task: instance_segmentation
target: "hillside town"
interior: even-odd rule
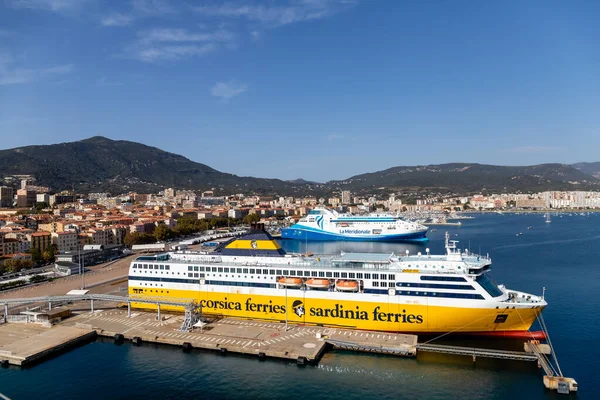
[[[556,191],[528,194],[499,194],[464,196],[433,196],[416,200],[413,205],[403,201],[403,193],[396,193],[386,198],[353,196],[350,191],[342,191],[339,195],[327,198],[262,196],[239,194],[215,196],[213,191],[198,192],[168,188],[156,194],[142,193],[129,193],[115,196],[105,193],[76,194],[71,191],[52,193],[50,188],[37,185],[33,176],[20,176],[20,189],[7,186],[0,187],[0,267],[2,271],[14,271],[37,264],[59,260],[75,263],[80,259],[78,252],[85,251],[83,257],[105,259],[126,246],[163,241],[209,229],[226,228],[242,223],[262,222],[268,225],[286,225],[298,220],[316,206],[320,205],[355,214],[374,212],[402,213],[408,218],[431,213],[496,210],[552,210],[573,209],[588,210],[600,208],[600,192]]]

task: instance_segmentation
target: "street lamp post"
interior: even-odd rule
[[[81,245],[79,245],[78,248],[78,252],[79,270],[82,277],[82,289],[85,289],[85,272],[84,261],[82,260],[81,251]]]

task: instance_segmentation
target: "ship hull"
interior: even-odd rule
[[[426,235],[426,231],[422,232],[418,232],[398,234],[376,234],[354,235],[343,234],[321,230],[321,231],[303,228],[290,227],[282,229],[281,235],[282,239],[315,241],[368,241],[391,242],[419,242],[428,241]]]
[[[197,290],[182,290],[166,288],[150,290],[130,286],[129,291],[132,298],[136,296],[186,299],[199,302],[205,315],[242,318],[303,324],[377,331],[415,333],[442,333],[451,332],[457,334],[503,335],[503,332],[527,332],[544,307],[496,308],[501,303],[492,301],[457,301],[448,305],[426,299],[421,300],[407,299],[402,296],[397,296],[366,294],[350,294],[334,292],[308,291],[303,290],[226,288],[199,285]],[[156,309],[156,306],[133,302],[135,308]],[[161,306],[161,310],[183,311],[182,307]]]

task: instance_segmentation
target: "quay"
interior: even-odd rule
[[[345,328],[301,325],[234,318],[216,318],[202,321],[201,312],[194,304],[184,300],[147,298],[143,301],[157,305],[157,312],[131,309],[131,302],[140,302],[139,298],[101,294],[79,294],[74,295],[0,300],[0,306],[4,305],[4,315],[0,322],[0,366],[13,365],[22,366],[38,361],[53,354],[93,340],[98,336],[112,338],[117,345],[128,339],[136,346],[146,343],[176,346],[187,352],[196,349],[216,351],[222,354],[233,353],[256,357],[261,360],[268,358],[282,359],[302,365],[316,365],[328,348],[407,357],[417,357],[420,352],[430,352],[472,357],[474,362],[479,357],[535,362],[545,371],[543,382],[546,388],[556,390],[560,393],[569,393],[578,389],[576,380],[563,376],[555,356],[556,369],[547,356],[552,353],[551,345],[541,344],[537,341],[524,342],[524,352],[423,343],[419,343],[416,335],[357,330]],[[57,319],[53,325],[48,318],[41,326],[29,322],[31,318],[71,314],[71,309],[64,307],[52,310],[53,304],[66,304],[75,308],[75,301],[79,308],[74,315],[63,320]],[[9,305],[20,306],[24,304],[43,304],[48,306],[48,311],[43,311],[39,305],[32,311],[25,311],[18,315],[9,315]],[[161,304],[186,306],[186,314],[161,313]],[[105,306],[103,310],[94,308],[94,302]],[[81,307],[89,302],[89,311]]]
[[[2,323],[0,326],[0,362],[21,366],[39,361],[49,356],[92,341],[96,338],[96,333],[92,332],[65,326],[56,326],[52,328],[47,328],[34,324],[24,324]]]

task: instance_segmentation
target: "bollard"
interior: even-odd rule
[[[297,365],[300,366],[304,366],[306,365],[308,360],[307,359],[306,357],[300,356],[297,360]]]
[[[127,305],[128,307],[128,315],[127,315],[130,319],[131,315],[131,304],[129,301]]]
[[[118,345],[122,344],[124,340],[124,335],[120,334],[115,334],[114,339],[114,343]]]

